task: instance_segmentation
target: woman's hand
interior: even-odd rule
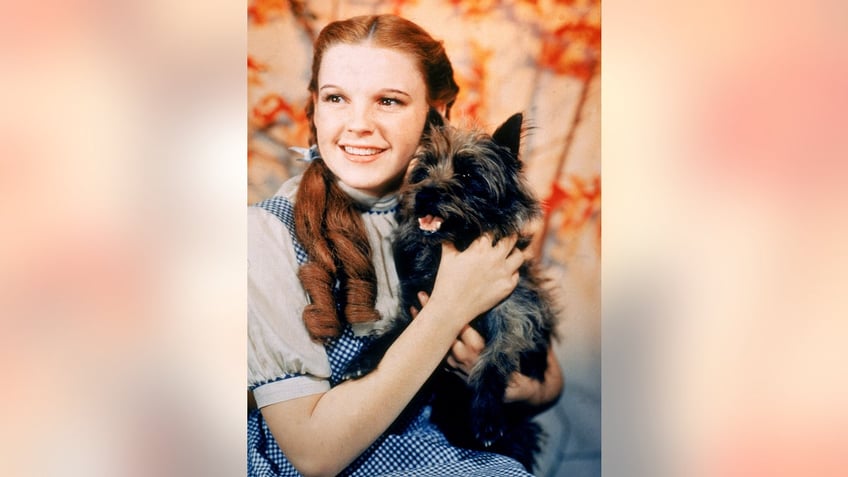
[[[504,402],[524,402],[535,407],[545,407],[555,401],[561,393],[563,382],[561,370],[552,349],[549,348],[547,359],[547,367],[544,381],[540,381],[517,372],[512,373],[508,382],[504,397]],[[470,326],[466,326],[457,338],[456,342],[452,346],[450,352],[446,359],[447,364],[460,376],[467,377],[480,358],[481,353],[485,347],[485,342],[482,336]]]
[[[518,271],[525,258],[522,252],[515,247],[517,236],[503,238],[493,245],[490,237],[485,235],[475,240],[465,251],[460,252],[450,243],[443,243],[441,259],[434,286],[429,302],[431,308],[436,307],[443,318],[461,320],[459,323],[453,323],[458,331],[477,316],[492,308],[511,293],[515,288],[519,279]]]
[[[541,411],[556,402],[560,395],[563,387],[563,378],[559,363],[550,346],[547,358],[547,366],[544,382],[540,381],[517,372],[512,373],[508,382],[504,397],[504,402],[525,402]],[[485,347],[485,340],[471,325],[466,325],[453,344],[446,358],[446,362],[453,370],[454,374],[466,379],[478,361],[481,353]],[[427,294],[419,291],[418,298],[422,305],[426,304],[429,298]],[[417,315],[417,310],[413,308],[412,313],[413,317]]]
[[[517,372],[513,373],[507,387],[504,398],[504,402],[524,402],[536,408],[536,412],[540,412],[554,404],[560,396],[563,388],[563,376],[557,359],[550,345],[547,357],[547,366],[544,377],[544,381],[540,381]]]

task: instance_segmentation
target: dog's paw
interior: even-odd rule
[[[368,374],[364,370],[359,369],[355,370],[349,370],[342,374],[341,379],[342,381],[346,381],[354,379],[358,379]]]
[[[493,425],[485,425],[474,434],[477,441],[487,448],[491,446],[504,435],[503,429],[500,429]]]
[[[375,369],[376,365],[371,363],[369,360],[361,360],[363,361],[351,363],[344,371],[341,376],[341,380],[344,381],[361,378],[365,376]]]
[[[475,439],[480,443],[486,447],[490,447],[504,435],[505,424],[503,416],[498,407],[490,406],[474,409],[472,421],[472,428],[474,432]]]

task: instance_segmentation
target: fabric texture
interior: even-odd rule
[[[248,314],[249,324],[249,389],[253,389],[259,407],[285,400],[325,391],[340,382],[341,374],[349,362],[358,355],[369,340],[368,332],[381,323],[353,327],[346,324],[341,335],[324,346],[310,341],[299,316],[308,299],[296,278],[297,267],[305,262],[307,256],[293,234],[293,196],[300,178],[288,180],[274,197],[250,207],[249,247],[281,247],[278,251],[249,251],[249,296]],[[430,409],[425,400],[413,402],[395,424],[339,475],[346,476],[530,476],[518,462],[505,456],[453,447],[430,420]],[[391,253],[391,236],[396,226],[394,212],[397,205],[396,198],[373,199],[346,188],[346,192],[361,206],[372,247],[378,279],[378,309],[385,320],[397,313],[397,278]],[[301,476],[288,461],[274,439],[259,409],[248,411],[248,476]],[[272,283],[261,283],[266,278]]]
[[[295,237],[293,223],[293,203],[300,180],[299,175],[285,182],[275,196],[248,208],[248,388],[252,389],[260,407],[276,402],[325,391],[329,388],[330,366],[325,347],[310,339],[301,318],[303,308],[308,304],[308,298],[297,277],[297,270],[306,259],[306,253]],[[397,197],[374,198],[341,185],[359,207],[372,250],[374,266],[377,277],[377,298],[375,306],[383,318],[377,322],[352,325],[355,335],[364,336],[387,325],[398,314],[399,298],[397,294],[398,281],[392,253],[392,237],[397,225],[394,214],[397,204]]]

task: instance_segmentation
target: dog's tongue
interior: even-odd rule
[[[434,232],[438,230],[442,226],[443,219],[439,217],[435,217],[429,214],[425,216],[418,219],[419,223],[419,228],[424,231],[430,232]]]

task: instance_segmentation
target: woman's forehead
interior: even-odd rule
[[[325,85],[331,85],[342,88],[395,89],[405,91],[410,94],[422,93],[426,91],[424,80],[414,56],[400,50],[373,46],[369,44],[338,44],[329,48],[324,52],[318,75],[318,83],[319,89]]]

